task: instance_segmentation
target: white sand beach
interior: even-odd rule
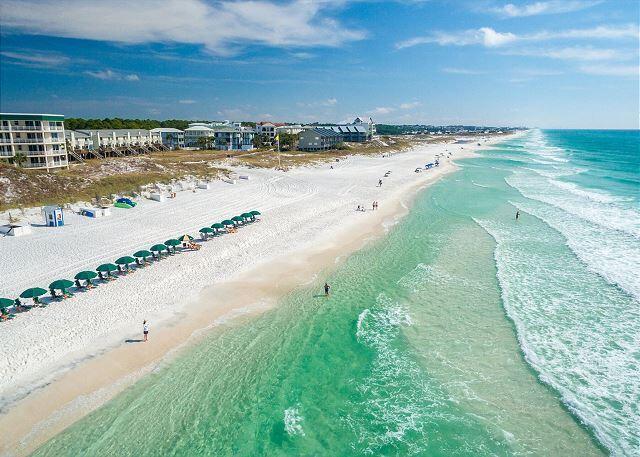
[[[66,212],[66,226],[58,228],[35,227],[29,236],[0,238],[0,296],[15,297],[29,287],[46,287],[53,280],[72,277],[81,270],[93,270],[96,266],[185,233],[196,236],[199,228],[256,208],[262,213],[262,221],[240,228],[238,233],[221,236],[202,243],[202,249],[174,255],[66,300],[35,308],[0,324],[0,424],[21,422],[23,429],[9,443],[0,438],[0,452],[16,452],[16,442],[26,446],[17,451],[20,455],[30,448],[23,439],[37,426],[41,432],[50,425],[50,414],[76,396],[94,392],[105,386],[116,383],[166,354],[181,339],[171,339],[172,331],[185,340],[195,331],[264,304],[229,300],[228,306],[214,309],[222,300],[225,284],[235,287],[247,272],[279,262],[280,268],[304,269],[307,259],[301,253],[321,255],[323,243],[333,243],[332,259],[350,250],[339,246],[350,241],[348,233],[361,238],[397,215],[404,199],[410,199],[416,190],[455,168],[453,160],[470,154],[478,147],[475,142],[462,144],[433,144],[385,157],[350,157],[337,163],[295,169],[286,172],[269,169],[235,170],[251,178],[231,184],[220,181],[212,183],[210,189],[179,192],[176,198],[161,203],[142,199],[134,209],[113,209],[110,217],[91,219]],[[151,352],[121,366],[109,375],[106,362],[86,378],[87,386],[82,389],[84,378],[75,376],[78,391],[58,397],[40,411],[29,399],[55,388],[71,372],[108,354],[142,350]],[[126,344],[125,339],[140,339],[143,319],[151,322],[151,342],[146,344]],[[414,171],[445,151],[452,158],[441,158],[439,167],[418,173]],[[199,310],[205,318],[176,331],[176,324],[189,321],[189,313]],[[38,438],[27,438],[39,441],[60,429],[61,424]],[[379,201],[380,211],[371,210],[373,200]],[[109,394],[86,409],[90,409],[109,398]],[[275,285],[283,274],[268,279]],[[365,206],[366,212],[354,211],[359,204]],[[381,178],[390,169],[390,177]],[[300,279],[292,274],[292,283]],[[382,188],[376,185],[383,178]]]

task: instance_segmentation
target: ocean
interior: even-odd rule
[[[278,306],[260,315],[224,325],[41,447],[34,455],[149,456],[159,455],[316,456],[387,455],[472,456],[485,455],[541,456],[638,455],[640,451],[640,140],[638,131],[531,131],[460,162],[460,169],[420,193],[407,216],[377,240],[358,251],[314,283],[298,289],[282,299]],[[328,299],[320,293],[325,279],[333,286]]]

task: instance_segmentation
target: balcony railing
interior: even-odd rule
[[[31,143],[29,144],[43,143],[44,139],[42,138],[14,138],[13,141],[15,143]]]
[[[59,126],[37,126],[17,125],[19,126],[13,125],[9,125],[5,126],[0,124],[0,131],[17,131],[15,132],[22,131],[63,131],[65,127]]]

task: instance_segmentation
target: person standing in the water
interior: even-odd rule
[[[519,216],[520,214],[518,209],[515,216],[515,217],[516,222],[519,218]]]
[[[325,282],[324,288],[325,296],[329,296],[330,288],[330,286]]]

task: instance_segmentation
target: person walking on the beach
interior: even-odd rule
[[[383,180],[379,179],[378,187],[382,187],[382,181]]]
[[[330,290],[330,286],[325,281],[324,288],[325,296],[327,296],[328,298]]]
[[[515,217],[516,222],[519,218],[519,216],[520,214],[518,209],[515,216]]]
[[[143,323],[143,341],[146,342],[147,342],[148,338],[149,328],[149,326],[146,320],[144,320]]]

